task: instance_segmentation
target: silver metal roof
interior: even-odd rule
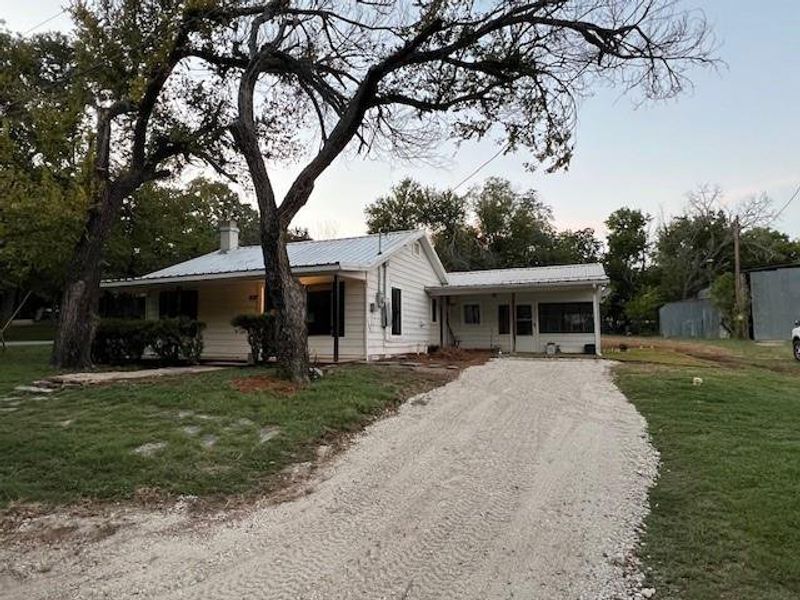
[[[597,263],[524,268],[500,269],[460,272],[449,272],[447,276],[448,284],[435,288],[429,288],[433,291],[445,291],[458,289],[519,287],[544,287],[581,284],[581,283],[602,285],[608,283],[608,279],[606,275],[602,264]]]
[[[362,271],[371,269],[408,243],[426,237],[425,231],[420,230],[387,233],[382,235],[379,254],[378,234],[338,239],[294,242],[287,244],[287,250],[293,271],[300,273],[329,270]],[[261,273],[265,270],[261,246],[244,246],[225,252],[219,250],[133,279],[103,282],[105,287],[129,286],[141,283],[156,283],[160,281],[209,279]]]

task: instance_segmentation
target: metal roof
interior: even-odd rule
[[[378,234],[338,239],[294,242],[286,244],[291,267],[295,272],[304,273],[315,271],[365,271],[373,268],[408,243],[420,239],[428,240],[425,232],[421,230],[382,233],[379,255],[379,243]],[[104,282],[105,287],[129,286],[141,283],[156,283],[160,281],[191,280],[230,277],[263,273],[264,265],[261,246],[244,246],[226,252],[219,250],[136,278]],[[435,257],[435,253],[429,243],[424,245],[427,252]],[[444,271],[436,256],[433,262],[438,263],[443,278]]]
[[[520,287],[546,287],[563,285],[588,284],[607,284],[608,280],[602,264],[597,263],[524,268],[500,269],[447,273],[448,284],[435,288],[429,288],[433,291],[441,290],[443,292],[455,290],[489,288]]]

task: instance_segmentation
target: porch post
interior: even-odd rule
[[[440,296],[436,297],[437,309],[438,315],[437,315],[439,326],[440,348],[443,348],[445,343],[444,340],[444,318],[443,301],[446,297]]]
[[[511,343],[511,352],[515,354],[516,350],[516,296],[513,291],[511,294],[511,314],[510,314],[512,338]]]
[[[335,274],[333,280],[333,331],[333,359],[337,364],[339,360],[339,339],[340,323],[339,312],[340,314],[339,301],[340,296],[339,289],[339,278],[338,274]]]
[[[451,331],[449,321],[449,316],[450,312],[449,309],[449,305],[450,295],[444,297],[445,301],[442,309],[444,313],[444,319],[445,323],[442,323],[446,326],[445,333],[446,338],[447,342],[445,346],[450,347],[452,342],[450,334]]]
[[[600,309],[600,304],[599,300],[600,296],[600,287],[597,285],[594,286],[593,301],[593,309],[594,331],[596,355],[598,356],[602,356],[601,345],[601,332]]]

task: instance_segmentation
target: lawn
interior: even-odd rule
[[[390,366],[351,365],[338,367],[322,379],[292,395],[281,390],[238,391],[261,387],[266,369],[234,368],[204,374],[132,383],[68,389],[39,400],[0,401],[0,457],[0,507],[19,502],[57,505],[86,500],[124,500],[143,495],[167,498],[186,493],[212,499],[237,494],[268,491],[279,482],[275,475],[293,463],[313,460],[318,445],[336,440],[340,434],[357,430],[410,395],[437,386],[453,377],[453,371],[422,372]],[[0,398],[7,397],[15,384],[26,383],[47,372],[45,348],[9,348],[0,358]],[[151,454],[135,452],[145,444],[156,444]]]
[[[55,335],[55,325],[50,322],[40,322],[36,323],[23,325],[11,325],[4,333],[4,337],[6,341],[38,341],[53,340]]]
[[[789,343],[775,347],[735,341],[673,343],[634,341],[627,352],[609,352],[610,357],[625,361],[616,368],[617,383],[648,421],[651,436],[662,457],[661,477],[651,493],[651,511],[641,553],[659,598],[715,599],[786,599],[800,597],[800,445],[800,364],[792,359]],[[703,385],[692,385],[695,377],[702,377]]]

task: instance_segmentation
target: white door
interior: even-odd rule
[[[535,331],[534,308],[532,303],[522,303],[516,305],[515,323],[516,341],[516,352],[536,352],[537,348]]]

